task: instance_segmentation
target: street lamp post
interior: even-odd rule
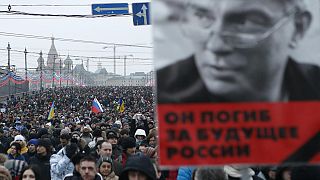
[[[128,56],[133,57],[133,55],[125,55],[124,58],[124,76],[126,76],[126,60]]]
[[[25,56],[25,79],[27,82],[27,52],[26,47],[24,52]]]
[[[113,48],[113,52],[114,66],[114,75],[116,75],[116,47],[114,43]],[[111,48],[109,46],[105,46],[105,47],[102,48],[104,49]]]

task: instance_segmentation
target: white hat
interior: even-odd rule
[[[224,171],[230,176],[236,178],[246,177],[245,178],[245,179],[252,180],[252,176],[254,175],[254,171],[250,168],[245,166],[227,165],[224,166]]]
[[[51,126],[52,125],[51,122],[49,122],[44,125]]]
[[[138,135],[147,137],[146,136],[146,134],[144,130],[142,129],[137,129],[134,136],[136,137]]]
[[[122,128],[122,124],[121,121],[117,120],[116,122],[115,120],[115,124],[121,125],[120,126],[120,128]]]
[[[25,138],[21,135],[17,135],[14,137],[14,141],[25,141]]]

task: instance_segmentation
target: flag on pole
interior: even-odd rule
[[[118,104],[118,108],[117,108],[119,112],[122,112],[120,113],[124,112],[125,108],[125,104],[122,98],[120,98]]]
[[[53,119],[54,115],[54,100],[51,105],[50,111],[48,116],[48,120],[49,120]]]
[[[96,114],[100,112],[103,112],[102,106],[101,105],[97,99],[95,97],[92,104],[91,112],[92,110],[93,113],[97,113]]]

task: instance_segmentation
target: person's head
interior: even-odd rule
[[[111,157],[112,153],[112,144],[108,142],[105,141],[104,140],[100,146],[98,146],[98,153],[100,156],[101,157]]]
[[[130,126],[128,122],[124,122],[123,125],[123,129],[128,129],[126,130],[130,131]]]
[[[10,152],[11,155],[16,155],[21,153],[21,147],[20,143],[16,142],[13,142],[10,146],[11,151]]]
[[[30,165],[26,167],[22,170],[21,175],[19,179],[20,180],[40,180],[40,174],[41,174],[38,166],[36,165]]]
[[[134,136],[136,139],[137,145],[141,145],[140,144],[146,137],[146,132],[142,129],[137,129],[134,135]]]
[[[193,176],[192,180],[212,180],[210,179],[219,180],[228,180],[228,176],[227,175],[224,171],[223,169],[219,168],[212,168],[202,167],[195,170],[194,169]]]
[[[112,174],[113,168],[112,170],[113,165],[113,161],[112,161],[111,157],[100,157],[100,158],[97,163],[97,165],[99,173],[103,176],[108,176],[111,172]]]
[[[49,139],[41,139],[38,141],[38,145],[36,151],[37,149],[37,154],[41,156],[46,156],[51,153],[51,143]]]
[[[270,180],[275,180],[276,178],[276,174],[277,168],[275,167],[273,167],[269,169],[268,168],[267,175],[268,176]]]
[[[83,180],[94,180],[95,177],[97,173],[96,160],[94,157],[90,156],[86,156],[80,160],[80,173]]]
[[[118,142],[118,137],[117,133],[113,130],[109,130],[106,134],[107,140],[109,142],[113,145],[116,145]]]
[[[12,177],[8,169],[5,167],[1,165],[0,166],[0,179],[7,180],[12,180]]]
[[[76,153],[76,155],[71,158],[71,161],[74,165],[75,166],[75,170],[78,172],[80,172],[80,160],[86,156],[86,154],[80,151]]]
[[[129,137],[129,133],[130,133],[128,129],[122,129],[120,132],[120,136],[121,138],[128,137]]]
[[[131,155],[135,154],[136,148],[136,142],[134,138],[130,137],[125,137],[127,138],[123,138],[121,144],[124,153],[130,156]]]
[[[64,133],[60,135],[60,142],[63,147],[67,145],[68,144],[69,144],[71,138],[69,134],[66,134]]]
[[[147,137],[147,141],[149,145],[149,146],[154,147],[158,146],[157,145],[157,132],[155,131],[151,131],[148,135]]]
[[[186,37],[193,41],[195,52],[194,56],[195,60],[195,64],[206,88],[211,93],[225,101],[274,101],[283,99],[285,95],[281,86],[286,65],[290,51],[296,46],[303,37],[311,22],[311,14],[303,8],[303,0],[266,0],[262,1],[252,0],[188,0],[186,7],[182,29]]]
[[[26,141],[25,140],[24,136],[20,135],[16,135],[14,138],[15,143],[16,142],[19,142],[21,144],[22,141]]]
[[[34,153],[35,151],[36,153],[36,148],[38,144],[38,139],[31,139],[30,141],[29,139],[28,146],[28,152]]]
[[[154,166],[151,161],[148,157],[140,153],[137,154],[129,157],[122,172],[121,171],[120,179],[123,180],[155,180],[156,178],[156,174]]]
[[[285,166],[277,168],[276,177],[277,180],[291,180],[291,169],[293,168],[288,166]]]

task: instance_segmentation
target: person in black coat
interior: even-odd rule
[[[40,167],[40,171],[41,173],[40,175],[41,179],[46,180],[51,180],[50,169],[50,162],[51,150],[52,146],[50,140],[51,139],[40,139],[38,142],[37,150],[37,154],[34,156],[30,158],[30,165],[36,165]]]

